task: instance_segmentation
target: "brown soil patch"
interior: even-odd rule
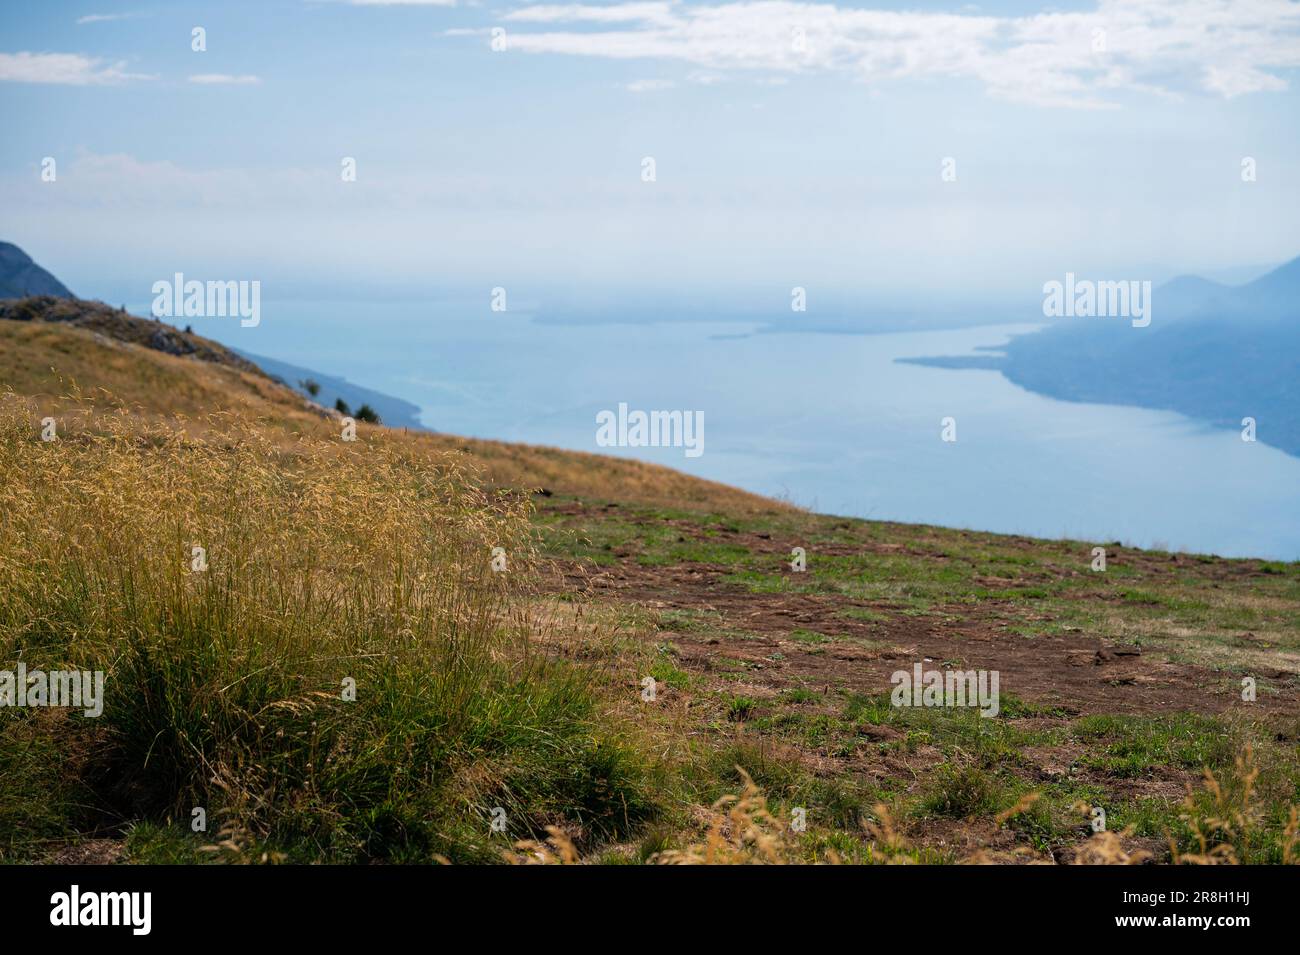
[[[756,593],[724,579],[727,567],[694,563],[645,568],[628,555],[615,566],[589,570],[571,565],[555,589],[589,588],[594,595],[662,610],[703,611],[718,615],[719,628],[744,632],[746,636],[720,638],[687,630],[657,634],[679,648],[683,668],[708,671],[743,668],[755,684],[775,692],[795,686],[839,688],[869,694],[891,689],[890,675],[920,662],[928,668],[954,667],[1000,671],[1000,689],[1030,702],[1060,708],[1068,714],[1186,712],[1216,713],[1248,705],[1259,711],[1300,712],[1296,693],[1261,694],[1255,704],[1241,704],[1239,678],[1203,667],[1169,661],[1156,654],[1114,644],[1101,635],[1081,632],[1028,637],[1008,629],[1019,621],[995,607],[938,606],[926,617],[904,615],[891,605],[822,594]],[[831,636],[829,643],[806,644],[789,636],[797,628]],[[868,609],[884,619],[863,621],[841,615],[848,608]]]

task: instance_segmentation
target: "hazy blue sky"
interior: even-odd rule
[[[804,285],[815,296],[1037,297],[1042,282],[1068,271],[1141,279],[1283,261],[1300,254],[1300,5],[1282,0],[1035,4],[662,2],[546,4],[503,2],[44,2],[0,6],[0,237],[17,242],[82,294],[140,302],[152,281],[180,270],[195,278],[261,278],[266,298],[330,291],[402,295],[505,286],[523,300],[549,289],[580,296],[606,289],[758,299]],[[342,157],[356,157],[357,182],[341,181]],[[41,182],[42,158],[57,160],[57,181]],[[657,182],[642,182],[642,158],[655,158]],[[1257,161],[1257,182],[1242,182],[1243,157]],[[206,29],[206,52],[191,50],[192,28]],[[944,157],[955,159],[956,182],[940,178]],[[505,29],[505,51],[491,49],[491,28]]]

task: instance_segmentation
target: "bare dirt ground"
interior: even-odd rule
[[[987,764],[1002,786],[1057,795],[1051,833],[1035,838],[986,814],[915,812],[900,824],[910,845],[951,860],[1069,862],[1094,843],[1086,818],[1073,808],[1076,792],[1110,807],[1160,806],[1170,815],[1125,836],[1125,849],[1169,859],[1167,828],[1185,797],[1204,783],[1201,766],[1143,753],[1141,765],[1116,767],[1115,739],[1073,731],[1076,720],[1089,717],[1173,719],[1188,713],[1231,720],[1243,716],[1282,747],[1294,747],[1300,691],[1294,669],[1274,668],[1257,674],[1271,690],[1245,706],[1239,669],[1173,659],[1161,643],[1120,639],[1098,627],[1061,625],[1063,602],[1092,601],[1086,620],[1128,613],[1132,594],[1112,597],[1085,578],[1077,599],[1071,588],[1058,588],[1043,602],[1014,599],[1023,589],[1087,575],[1087,567],[1064,567],[1044,542],[1003,536],[988,544],[999,555],[1024,553],[1023,564],[1008,559],[1006,576],[976,574],[973,584],[993,595],[986,599],[937,600],[921,608],[893,599],[865,599],[827,587],[803,587],[806,576],[789,568],[789,536],[736,524],[629,513],[617,507],[569,502],[551,508],[575,528],[599,529],[603,520],[621,520],[621,541],[606,548],[599,566],[587,560],[557,560],[549,588],[554,593],[586,592],[600,605],[643,608],[654,625],[636,628],[636,637],[690,676],[689,687],[660,689],[698,733],[724,746],[729,739],[754,739],[798,761],[816,777],[866,783],[914,808],[930,794],[937,769],[982,762],[963,742],[910,732],[907,725],[864,720],[833,736],[804,733],[801,728],[824,719],[843,729],[846,699],[878,698],[892,689],[891,675],[919,663],[926,669],[997,670],[1001,689],[1032,708],[1012,719],[1018,739],[1044,739]],[[1258,561],[1225,561],[1125,550],[1122,557],[1133,588],[1167,597],[1192,579],[1198,589],[1248,594],[1251,581],[1270,572]],[[933,566],[954,558],[953,538],[978,550],[989,536],[943,531],[941,543],[912,528],[895,535],[848,544],[818,539],[815,556],[907,558]],[[737,569],[757,564],[791,586],[747,586]],[[710,545],[758,559],[723,563],[698,559]],[[725,702],[742,696],[755,702],[753,713],[727,714]],[[665,538],[693,555],[690,559],[665,559]]]
[[[777,692],[790,687],[819,685],[872,694],[890,688],[889,675],[917,663],[1001,671],[1001,687],[1027,700],[1077,715],[1096,713],[1221,712],[1240,703],[1240,679],[1206,667],[1173,662],[1097,633],[1040,634],[1030,638],[1009,630],[1023,619],[1023,613],[997,603],[938,605],[926,617],[903,614],[890,601],[863,601],[832,594],[761,593],[724,579],[733,568],[696,562],[642,567],[631,553],[616,553],[618,565],[594,568],[571,562],[555,590],[589,589],[600,598],[633,603],[658,611],[676,610],[719,614],[718,630],[744,631],[745,639],[727,639],[705,632],[675,631],[657,636],[677,645],[684,668],[707,672],[737,664],[749,669],[755,688]],[[723,529],[727,543],[783,560],[787,552],[768,535]],[[1255,704],[1264,710],[1300,713],[1300,693],[1262,695]],[[899,553],[905,545],[869,543],[857,548],[822,545],[818,554]],[[1144,554],[1137,559],[1146,575],[1172,574],[1182,556],[1164,559]],[[1209,574],[1226,578],[1251,574],[1251,562],[1221,562],[1208,566]],[[812,646],[788,638],[798,628],[832,637],[831,642]],[[1024,585],[1047,575],[1030,571],[1016,580],[988,579],[979,581],[989,587]],[[687,521],[668,521],[685,535],[698,535],[698,527]],[[572,504],[569,513],[595,519],[601,511]],[[1261,676],[1293,684],[1293,674],[1277,669]],[[875,620],[859,620],[844,615],[845,610],[869,611]]]

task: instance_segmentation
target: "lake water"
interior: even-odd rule
[[[528,315],[444,306],[266,302],[258,328],[242,329],[229,319],[195,320],[195,330],[231,345],[354,381],[420,405],[429,428],[457,434],[635,456],[830,513],[959,527],[1243,556],[1300,559],[1300,460],[1263,444],[1242,442],[1238,432],[1211,429],[1175,413],[1057,401],[1022,390],[994,371],[929,368],[895,362],[902,357],[972,354],[1033,326],[989,326],[963,330],[889,334],[753,334],[753,325],[720,322],[565,326],[536,324]],[[595,415],[622,402],[642,410],[690,410],[704,413],[704,454],[689,459],[680,448],[598,448]],[[956,442],[941,441],[941,418],[956,418]]]

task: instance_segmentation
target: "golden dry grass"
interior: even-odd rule
[[[290,389],[260,375],[217,364],[169,355],[71,326],[0,320],[0,387],[31,398],[34,418],[97,410],[125,409],[152,423],[181,420],[189,433],[201,435],[214,413],[231,414],[254,423],[269,443],[291,447],[301,437],[335,439],[339,434],[338,414],[320,408]],[[691,506],[740,513],[787,512],[789,505],[644,462],[552,448],[383,428],[390,442],[420,454],[460,453],[475,462],[485,483],[498,488],[543,489],[565,496],[672,506]],[[361,424],[360,434],[378,430]]]
[[[488,810],[499,805],[514,819],[514,832],[539,830],[553,816],[580,820],[592,833],[619,832],[651,811],[639,756],[601,714],[585,676],[528,652],[542,625],[533,617],[534,548],[527,496],[484,489],[455,452],[430,453],[377,428],[355,442],[302,435],[272,439],[236,415],[211,416],[192,427],[152,424],[86,403],[65,405],[57,440],[42,441],[31,402],[11,396],[0,405],[0,660],[48,670],[100,670],[106,673],[103,717],[51,719],[42,710],[20,710],[0,726],[0,774],[25,782],[0,794],[0,829],[19,855],[32,852],[38,836],[74,838],[77,828],[147,820],[181,832],[193,806],[203,808],[230,835],[214,844],[272,860],[290,849],[306,859],[421,861],[443,854],[462,860],[496,853],[483,843]],[[73,793],[65,816],[47,820],[43,811]],[[63,778],[42,772],[54,760],[68,768]],[[497,547],[505,557],[504,570],[492,564]]]

